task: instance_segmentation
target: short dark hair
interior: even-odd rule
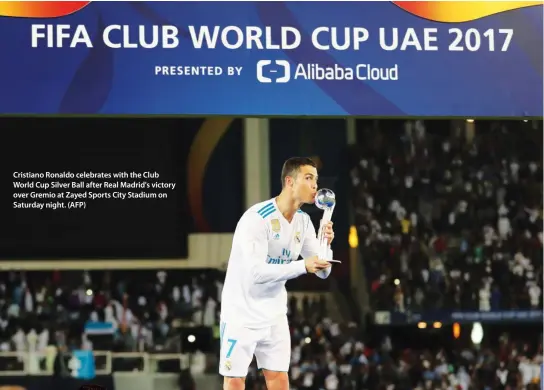
[[[281,175],[282,189],[285,185],[285,180],[287,176],[294,176],[302,166],[311,166],[317,169],[317,165],[311,158],[305,157],[292,157],[285,161],[282,168]]]

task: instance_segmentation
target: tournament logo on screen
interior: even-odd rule
[[[543,1],[382,1],[378,2],[312,1],[297,4],[286,2],[243,2],[234,7],[228,2],[207,3],[152,1],[126,2],[74,1],[0,1],[3,56],[0,65],[0,83],[7,92],[0,97],[0,112],[7,114],[211,115],[232,116],[344,116],[348,115],[402,117],[413,116],[478,118],[487,117],[542,118]]]

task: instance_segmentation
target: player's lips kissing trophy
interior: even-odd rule
[[[324,210],[323,215],[318,234],[318,240],[321,248],[319,256],[320,259],[334,262],[338,262],[328,258],[328,255],[330,246],[324,236],[323,227],[327,222],[331,221],[332,216],[336,203],[335,194],[332,190],[328,189],[320,189],[317,193],[315,199],[315,205],[320,209]]]

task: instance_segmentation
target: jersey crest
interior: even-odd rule
[[[270,223],[271,223],[271,228],[273,232],[278,233],[279,233],[281,229],[281,225],[279,219],[272,219]]]

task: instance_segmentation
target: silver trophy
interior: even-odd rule
[[[324,236],[323,227],[327,222],[331,221],[332,216],[335,206],[336,202],[335,198],[335,194],[332,190],[328,189],[320,189],[317,193],[315,199],[315,205],[320,209],[324,211],[322,219],[320,225],[317,237],[320,245],[320,249],[319,258],[323,260],[332,261],[328,257],[330,246]]]

